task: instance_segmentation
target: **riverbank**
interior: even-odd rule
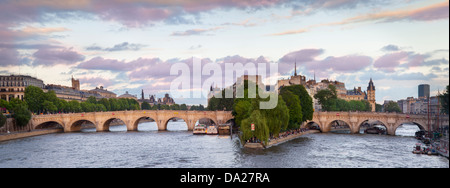
[[[279,144],[284,143],[291,140],[295,139],[307,134],[317,133],[321,132],[318,130],[309,130],[307,131],[298,133],[275,139],[271,139],[265,147],[262,143],[245,143],[244,146],[245,148],[260,149],[265,149]]]
[[[29,137],[42,135],[55,133],[59,133],[63,132],[63,129],[46,129],[42,130],[36,130],[25,132],[19,132],[0,134],[0,142],[11,140],[24,138]]]

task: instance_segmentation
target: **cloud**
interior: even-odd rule
[[[307,29],[300,29],[298,30],[294,30],[288,31],[277,33],[269,34],[269,36],[277,36],[290,35],[304,33],[310,31]]]
[[[201,29],[192,29],[184,31],[179,32],[175,32],[170,35],[173,36],[184,36],[201,35],[207,35],[205,34],[212,35],[207,33],[215,31],[225,28],[223,27],[213,27],[215,28]]]
[[[387,54],[386,54],[378,58],[374,63],[374,67],[387,72],[394,72],[396,67],[398,67],[402,61],[406,61],[408,56],[408,53],[403,51],[399,52]]]
[[[370,21],[376,21],[389,22],[406,20],[407,21],[428,21],[444,19],[448,19],[449,15],[449,1],[447,0],[446,1],[439,3],[419,8],[413,9],[407,9],[391,11],[383,11],[375,13],[358,16],[347,19],[339,24],[345,24],[361,22]]]
[[[137,51],[141,49],[141,48],[146,46],[147,45],[139,44],[135,44],[126,42],[122,42],[124,43],[117,44],[112,47],[108,48],[103,48],[94,44],[86,48],[86,50],[91,51],[107,51],[111,52],[116,51],[126,51],[130,50],[133,51]]]
[[[83,78],[79,78],[80,82],[80,83],[85,84],[91,87],[95,87],[102,86],[106,88],[110,86],[114,85],[114,83],[111,79],[107,79],[100,77],[90,77],[92,78],[85,77],[81,77]]]
[[[447,0],[446,1],[439,3],[423,7],[412,9],[402,9],[391,11],[382,11],[374,13],[366,14],[348,18],[338,22],[325,23],[312,25],[297,30],[293,30],[270,34],[268,36],[278,36],[298,34],[304,33],[309,31],[314,28],[327,26],[331,26],[353,24],[363,22],[385,22],[408,21],[429,21],[440,20],[449,18],[449,1]],[[317,2],[310,5],[311,7],[307,8],[303,11],[293,11],[293,15],[302,15],[310,13],[313,9],[328,8],[336,9],[337,8],[350,7],[354,7],[362,1],[354,0],[346,0],[328,1],[322,0]]]
[[[351,55],[346,55],[348,56],[334,57],[332,56],[328,57],[319,63],[319,64],[323,64],[323,67],[327,67],[331,68],[334,72],[354,72],[362,70],[372,64],[372,58],[371,58],[367,56]]]
[[[399,51],[400,49],[399,47],[395,45],[390,44],[386,46],[385,45],[382,49],[381,47],[381,51],[389,52],[390,51]]]
[[[0,48],[0,64],[3,68],[3,66],[16,65],[19,61],[18,55],[19,55],[18,51],[14,49],[8,48],[1,48],[1,45]]]
[[[41,65],[46,66],[50,66],[58,64],[63,64],[68,65],[73,64],[80,61],[83,61],[85,57],[71,48],[54,49],[46,48],[41,48],[32,55],[36,59],[32,62],[34,66]]]

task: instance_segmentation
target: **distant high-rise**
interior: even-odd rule
[[[418,87],[418,97],[421,98],[429,98],[430,96],[430,85],[426,84],[420,84]]]

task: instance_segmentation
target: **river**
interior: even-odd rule
[[[126,132],[126,126],[115,126],[110,128],[111,132],[95,132],[95,129],[85,129],[77,133],[58,133],[2,142],[0,142],[0,168],[19,167],[133,167],[143,168],[164,167],[174,168],[181,167],[203,167],[207,168],[212,167],[288,168],[292,167],[307,168],[364,168],[368,167],[419,168],[425,167],[436,168],[449,168],[449,160],[440,156],[415,155],[411,152],[416,141],[413,136],[418,127],[411,125],[405,125],[397,131],[398,136],[358,134],[321,133],[306,135],[300,138],[263,150],[255,150],[242,148],[237,137],[232,138],[214,135],[194,135],[188,131],[185,122],[169,122],[168,131],[158,131],[154,122],[140,123],[138,132]]]

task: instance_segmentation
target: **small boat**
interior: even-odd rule
[[[219,125],[218,130],[218,134],[221,135],[230,135],[231,133],[231,125],[227,124],[221,124],[223,125]]]
[[[420,143],[416,143],[416,145],[413,150],[412,153],[417,154],[423,154],[422,145]]]
[[[449,142],[448,131],[445,137],[441,137],[439,143],[438,147],[437,145],[437,150],[438,154],[439,154],[447,158],[449,158]]]
[[[206,134],[211,135],[217,135],[218,133],[217,127],[213,125],[207,127],[207,131]]]
[[[205,125],[199,125],[195,126],[193,130],[193,134],[196,135],[206,134],[207,133],[207,129],[206,129]]]
[[[386,130],[377,126],[375,126],[370,128],[369,128],[364,131],[365,134],[386,134]]]

